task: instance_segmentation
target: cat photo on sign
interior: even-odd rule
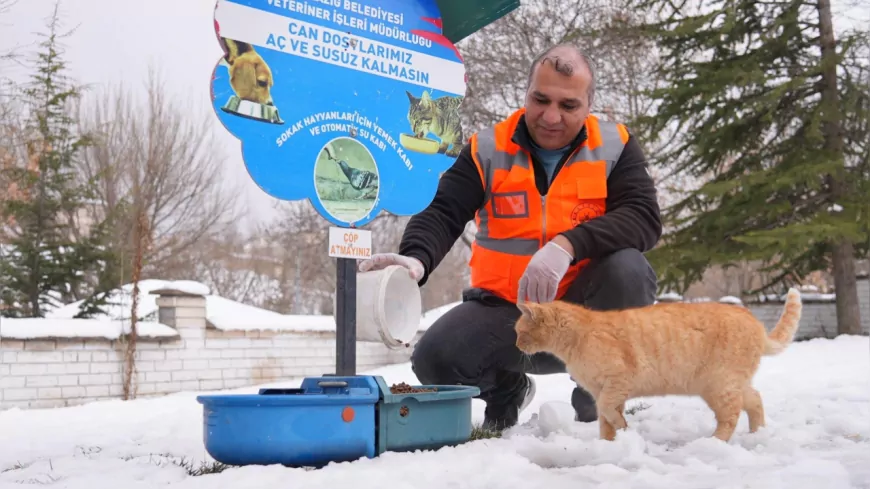
[[[408,118],[412,134],[400,134],[400,142],[407,150],[430,154],[444,154],[450,157],[458,157],[464,144],[459,108],[465,97],[459,96],[444,96],[436,98],[432,98],[429,92],[424,90],[419,98],[407,91],[406,92],[409,102]],[[435,135],[440,141],[428,138],[429,133]]]

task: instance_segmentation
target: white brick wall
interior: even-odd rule
[[[322,333],[296,334],[267,331],[224,331],[206,328],[204,297],[174,295],[158,297],[158,306],[175,308],[171,324],[180,333],[177,339],[138,338],[134,389],[139,398],[187,391],[231,389],[333,372],[335,362],[334,334]],[[103,339],[53,339],[17,340],[0,339],[0,408],[39,408],[75,405],[98,400],[122,398],[123,342]],[[379,343],[357,342],[357,370],[362,371],[389,364],[407,362],[412,349],[392,350]]]
[[[335,361],[334,337],[270,333],[203,330],[199,342],[190,342],[188,336],[183,339],[158,341],[139,339],[136,357],[136,388],[139,398],[185,391],[229,389],[278,381],[298,377],[333,372]],[[124,346],[116,341],[92,339],[82,340],[53,339],[36,341],[17,341],[2,340],[0,344],[0,409],[16,407],[34,408],[74,405],[98,400],[120,398],[122,394],[122,363]],[[378,343],[359,342],[357,346],[357,369],[362,371],[385,365],[408,361],[411,349],[393,351]]]

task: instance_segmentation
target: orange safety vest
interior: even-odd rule
[[[517,299],[519,282],[533,254],[557,235],[606,213],[607,178],[620,156],[629,136],[625,125],[599,120],[595,115],[589,115],[585,123],[588,138],[573,153],[552,181],[546,196],[541,196],[537,189],[531,156],[511,139],[525,110],[521,108],[503,121],[472,136],[470,140],[472,154],[485,190],[484,204],[476,213],[475,221],[478,229],[472,247],[470,262],[472,287],[484,289],[514,303]],[[557,298],[561,298],[577,275],[590,260],[583,259],[569,269],[557,288]]]

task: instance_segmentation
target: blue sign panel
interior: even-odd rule
[[[397,215],[412,215],[424,209],[434,196],[440,174],[452,164],[466,140],[460,125],[459,107],[465,95],[465,71],[459,52],[441,33],[440,13],[434,0],[218,0],[215,12],[215,29],[225,54],[214,70],[211,89],[214,108],[223,125],[241,141],[243,160],[253,180],[267,193],[281,200],[309,200],[326,219],[338,226],[362,226],[384,210]]]

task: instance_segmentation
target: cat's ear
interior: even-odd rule
[[[408,98],[411,103],[416,103],[417,99],[408,91],[406,89],[406,94]]]
[[[431,104],[432,100],[428,92],[424,90],[420,99],[421,103],[426,105]]]
[[[517,303],[518,310],[519,309],[523,315],[529,318],[533,321],[537,321],[538,311],[538,304],[524,301],[521,301]]]

